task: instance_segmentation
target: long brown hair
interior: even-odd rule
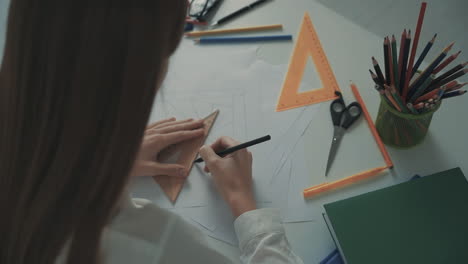
[[[99,261],[99,244],[103,227],[107,224],[124,189],[149,116],[158,83],[164,69],[166,60],[175,50],[180,40],[186,9],[186,0],[141,0],[137,1],[95,0],[12,0],[10,6],[4,56],[0,70],[0,213],[0,263],[16,264],[31,263],[40,264],[53,263],[66,244],[68,245],[68,263],[95,263]]]

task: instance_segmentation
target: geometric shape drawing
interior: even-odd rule
[[[309,15],[305,13],[289,65],[288,69],[279,98],[276,110],[277,112],[312,104],[326,101],[338,98],[334,91],[340,91],[338,84],[320,42]],[[309,56],[311,57],[321,81],[323,87],[309,91],[303,92],[298,92]]]
[[[201,137],[181,142],[170,146],[163,150],[158,156],[157,161],[164,163],[175,163],[184,166],[190,172],[199,149],[205,141],[218,115],[219,110],[217,110],[205,118],[204,119],[204,135]],[[152,177],[160,186],[170,200],[174,203],[176,200],[185,182],[186,178],[180,178],[164,175],[160,175]]]

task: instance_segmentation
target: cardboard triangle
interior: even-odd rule
[[[194,161],[198,153],[198,151],[205,141],[218,115],[219,110],[217,110],[205,118],[204,119],[204,128],[205,132],[204,136],[195,139],[184,141],[178,144],[172,145],[161,152],[158,157],[158,161],[164,163],[174,163],[182,165],[189,171],[191,170]],[[186,179],[177,178],[164,175],[160,175],[152,177],[160,186],[170,200],[174,203],[176,200],[184,184]]]
[[[338,84],[320,42],[309,15],[305,13],[288,69],[279,98],[276,111],[281,111],[330,100],[336,99],[335,91],[340,91]],[[312,86],[310,91],[302,92],[298,92],[309,56],[311,57],[323,86],[315,90]]]

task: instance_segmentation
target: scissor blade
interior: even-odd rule
[[[337,150],[340,143],[345,130],[341,127],[335,126],[334,129],[334,133],[330,150],[327,163],[325,176],[327,176],[333,162],[336,155]]]

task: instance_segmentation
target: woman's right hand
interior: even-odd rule
[[[253,193],[252,172],[252,154],[246,149],[242,149],[235,152],[224,157],[221,157],[214,153],[239,144],[240,143],[231,138],[227,137],[222,137],[210,146],[202,146],[199,152],[206,165],[205,171],[211,173],[215,184],[222,196],[229,205],[233,214],[236,218],[245,212],[256,209],[256,205]]]

